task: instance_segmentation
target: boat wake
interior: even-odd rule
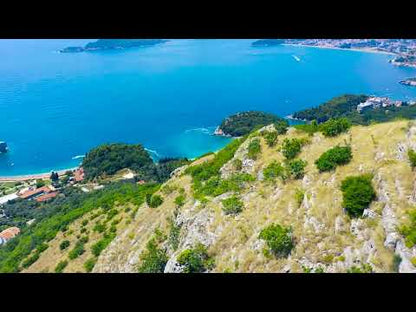
[[[211,134],[214,132],[210,130],[210,129],[202,127],[198,128],[196,128],[185,130],[185,133],[194,132],[200,132],[206,134]]]
[[[79,155],[72,157],[73,160],[83,158],[86,156],[84,155]]]
[[[301,60],[298,56],[294,55],[291,56],[298,62],[302,61]]]

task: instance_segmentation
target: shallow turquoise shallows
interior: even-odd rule
[[[251,40],[173,40],[166,44],[149,48],[136,48],[127,50],[68,54],[61,54],[56,51],[67,46],[82,45],[92,40],[0,40],[0,140],[8,142],[10,153],[0,156],[0,176],[30,174],[73,167],[79,164],[84,154],[91,148],[103,143],[117,142],[142,143],[154,157],[181,156],[191,158],[223,147],[230,139],[212,136],[213,131],[223,118],[238,111],[261,110],[285,116],[297,110],[313,106],[343,93],[360,93],[390,96],[399,99],[416,99],[416,89],[398,84],[401,79],[416,76],[416,69],[394,67],[387,62],[392,56],[382,54],[286,46],[263,48],[251,48]]]

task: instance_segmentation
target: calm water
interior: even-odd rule
[[[268,48],[251,48],[251,40],[175,40],[157,47],[119,51],[71,54],[58,54],[56,50],[71,45],[82,45],[92,40],[0,40],[0,140],[8,141],[10,153],[0,156],[0,175],[13,175],[43,172],[76,166],[88,150],[101,143],[112,142],[142,143],[155,157],[174,156],[195,157],[209,151],[217,150],[227,143],[228,139],[210,135],[223,118],[232,113],[247,110],[264,110],[284,116],[297,110],[317,105],[330,98],[345,93],[363,93],[388,96],[399,99],[416,99],[416,89],[398,84],[399,80],[416,75],[416,69],[392,67],[387,61],[391,56],[380,54],[284,46]]]

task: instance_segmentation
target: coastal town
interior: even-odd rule
[[[409,102],[397,100],[391,100],[390,98],[386,97],[379,97],[374,96],[370,97],[364,102],[357,105],[357,111],[360,113],[369,109],[373,109],[391,107],[395,106],[396,107],[408,106],[412,106],[416,104],[416,101],[409,101]]]
[[[257,41],[252,44],[254,46],[272,46],[281,44],[299,46],[317,47],[320,48],[337,49],[363,51],[370,52],[387,53],[396,56],[389,61],[393,65],[407,67],[416,67],[416,39],[263,39]]]

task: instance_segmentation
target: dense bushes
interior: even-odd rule
[[[224,134],[229,135],[235,137],[242,136],[246,135],[251,132],[255,129],[274,123],[278,123],[284,120],[272,114],[261,112],[252,111],[250,112],[246,112],[238,113],[227,118],[223,121],[219,127],[223,132]]]
[[[249,143],[248,148],[248,152],[247,154],[248,158],[255,160],[256,160],[258,155],[261,151],[260,139],[256,138]]]
[[[177,168],[188,163],[187,159],[177,159],[171,158],[161,159],[158,163],[154,163],[146,150],[139,144],[134,145],[130,144],[105,144],[95,148],[88,152],[82,163],[85,173],[85,179],[90,180],[106,175],[112,175],[122,169],[128,168],[138,173],[138,178],[150,181],[163,182],[169,178],[171,172]]]
[[[115,238],[116,234],[112,232],[109,234],[105,233],[104,237],[97,242],[91,246],[91,250],[94,256],[98,257],[101,253],[111,242],[114,238]]]
[[[77,192],[75,189],[64,198],[47,203],[42,206],[48,213],[46,216],[42,217],[33,225],[29,227],[23,227],[21,234],[13,239],[6,245],[0,248],[0,272],[15,272],[19,271],[19,266],[22,260],[30,254],[32,250],[38,247],[44,242],[52,240],[60,230],[67,228],[70,223],[87,213],[93,210],[106,205],[111,206],[116,202],[120,205],[130,202],[136,205],[140,205],[144,202],[146,194],[155,192],[159,187],[158,185],[140,185],[120,183],[114,183],[107,186],[102,190],[89,193]]]
[[[408,224],[401,226],[399,230],[402,235],[404,235],[405,239],[405,243],[408,248],[412,248],[416,243],[416,210],[412,210],[408,213],[410,221],[409,224]]]
[[[352,152],[350,146],[340,147],[342,146],[337,146],[332,148],[322,154],[315,163],[320,172],[330,171],[336,168],[337,166],[346,164],[350,162],[352,158]]]
[[[343,195],[343,206],[346,210],[349,216],[354,217],[358,217],[362,216],[364,209],[368,207],[371,202],[375,199],[376,195],[373,187],[371,181],[373,176],[369,175],[362,175],[360,176],[354,176],[348,177],[342,181],[341,188]]]
[[[244,205],[242,201],[236,196],[233,196],[226,199],[222,200],[222,204],[224,213],[227,215],[232,214],[236,214],[240,213],[243,209]]]
[[[341,95],[343,96],[336,97],[325,103],[324,103],[317,107],[304,110],[293,114],[294,118],[311,121],[315,120],[319,123],[324,122],[332,118],[337,118],[342,117],[346,114],[356,110],[357,105],[365,101],[369,97],[364,95]]]
[[[285,120],[281,120],[275,123],[274,122],[274,126],[278,135],[286,134],[289,126],[289,123]]]
[[[294,179],[299,179],[303,178],[304,174],[305,166],[306,168],[307,162],[305,161],[300,159],[296,159],[288,162],[287,167],[290,176]]]
[[[77,242],[73,249],[69,252],[68,256],[71,260],[75,259],[81,255],[85,252],[85,247],[84,249],[85,243],[81,240]]]
[[[59,245],[60,250],[64,250],[69,247],[70,243],[68,240],[65,240],[61,242],[60,247]]]
[[[281,149],[282,155],[288,159],[288,160],[293,159],[298,155],[301,151],[302,146],[305,144],[305,141],[301,139],[294,138],[292,139],[284,139]]]
[[[278,224],[271,224],[271,225],[262,230],[259,235],[259,238],[265,241],[271,252],[275,255],[284,257],[290,254],[291,250],[293,249],[294,245],[292,234],[292,228],[286,228]]]
[[[88,152],[82,163],[82,167],[84,168],[86,179],[90,180],[102,175],[112,175],[121,169],[128,168],[136,171],[140,171],[147,167],[149,167],[154,163],[147,152],[140,143],[136,145],[122,144],[105,144],[95,148]]]
[[[284,167],[279,163],[276,161],[274,161],[268,165],[263,171],[263,174],[266,181],[274,181],[278,178],[282,178],[280,179],[285,180],[287,179],[286,171]]]
[[[92,271],[96,263],[97,259],[95,258],[91,258],[89,259],[84,263],[84,267],[86,271],[87,273],[88,271],[88,273]]]
[[[264,131],[262,134],[266,142],[266,143],[269,147],[273,147],[276,143],[277,141],[278,135],[277,131]]]
[[[62,273],[64,269],[65,269],[68,264],[68,261],[66,260],[59,262],[55,268],[55,273]]]
[[[141,263],[138,269],[139,273],[163,273],[165,267],[168,260],[168,257],[165,251],[158,246],[158,241],[156,237],[154,237],[147,243],[146,250],[142,253],[140,257]]]
[[[148,194],[146,200],[147,203],[149,207],[154,208],[156,208],[160,206],[163,202],[163,197],[157,194],[153,195]]]
[[[333,137],[347,131],[351,127],[351,123],[348,119],[344,118],[340,118],[338,119],[331,119],[320,125],[320,131],[322,131],[323,135],[329,137]]]
[[[206,248],[203,244],[199,243],[193,248],[185,250],[178,256],[177,260],[180,265],[183,266],[185,273],[202,273],[213,268],[214,266],[214,261],[209,255]]]
[[[408,152],[408,156],[410,164],[413,170],[416,166],[416,153],[413,149],[409,149]]]

